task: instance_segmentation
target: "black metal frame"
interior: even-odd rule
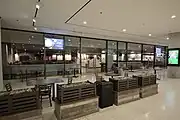
[[[108,71],[107,68],[108,59],[107,61],[108,53],[108,41],[112,41],[116,42],[117,46],[116,50],[118,54],[118,49],[119,49],[118,45],[121,41],[121,43],[125,43],[126,44],[125,49],[125,61],[119,61],[118,59],[118,55],[117,56],[117,63],[121,62],[125,62],[126,63],[126,67],[127,67],[127,63],[130,62],[138,62],[136,61],[128,61],[128,44],[130,43],[134,44],[138,44],[141,45],[141,61],[137,61],[139,62],[143,62],[143,45],[150,45],[154,46],[154,66],[152,67],[155,67],[155,63],[156,49],[157,46],[159,46],[161,45],[156,45],[144,43],[127,42],[126,41],[112,40],[97,38],[86,37],[82,36],[77,36],[69,35],[61,34],[49,33],[34,31],[21,30],[17,29],[5,28],[0,28],[3,30],[16,31],[25,32],[32,33],[36,33],[43,34],[43,36],[44,38],[47,34],[49,37],[49,35],[53,37],[54,36],[62,36],[65,41],[65,37],[70,37],[79,38],[80,46],[79,44],[80,58],[80,74],[82,74],[81,66],[82,62],[81,60],[82,44],[81,46],[82,42],[82,39],[86,39],[101,40],[106,41],[106,64],[105,62],[106,66],[106,72]],[[65,50],[63,50],[63,55],[64,67],[64,71],[63,75],[65,75],[65,66],[66,68],[65,61]],[[45,59],[44,66],[44,76],[46,79],[46,61]],[[46,49],[44,46],[44,50],[45,54],[44,55],[46,54]],[[167,46],[160,46],[162,47],[167,48]],[[65,43],[64,46],[65,48]],[[165,66],[166,67],[167,63]]]

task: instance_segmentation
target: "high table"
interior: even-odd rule
[[[36,82],[37,87],[39,85],[44,85],[51,84],[52,86],[52,91],[53,89],[52,94],[52,99],[54,102],[55,98],[55,83],[63,83],[65,82],[61,79],[57,78],[54,79],[53,77],[53,79],[47,78],[46,79],[38,80]]]

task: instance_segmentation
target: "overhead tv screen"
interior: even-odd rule
[[[64,46],[64,40],[63,39],[51,38],[45,38],[45,47],[49,49],[58,49],[63,50]]]
[[[168,64],[171,65],[178,65],[179,63],[179,50],[168,50]]]

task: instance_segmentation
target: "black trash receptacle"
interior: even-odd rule
[[[99,107],[102,108],[108,107],[113,105],[113,84],[111,82],[103,81],[99,81],[101,82],[96,82],[97,86],[97,94],[99,97]]]

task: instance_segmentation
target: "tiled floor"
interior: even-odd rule
[[[108,108],[102,109],[98,112],[75,120],[179,120],[180,116],[179,112],[180,110],[180,79],[165,79],[157,82],[159,82],[159,94],[149,97],[133,102],[126,104],[118,106],[113,106]],[[37,120],[56,120],[56,119],[53,112],[54,107],[47,107],[48,103],[44,102],[45,106],[43,110],[43,118]],[[83,77],[83,79],[93,79],[96,77],[91,75],[86,75],[88,76],[82,76],[81,79],[77,79],[77,81],[81,81]],[[18,86],[16,83],[16,87]]]

